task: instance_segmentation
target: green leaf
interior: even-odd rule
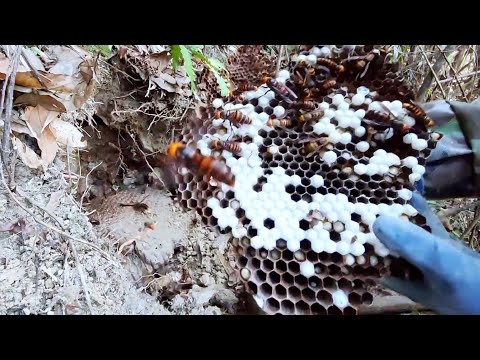
[[[217,69],[218,70],[225,70],[225,65],[219,60],[215,58],[209,58],[208,61],[211,65],[213,67]]]
[[[171,45],[170,53],[171,51],[173,70],[176,71],[180,65],[182,61],[182,55],[181,50],[179,45]]]
[[[229,86],[228,85],[226,81],[220,75],[217,71],[213,71],[214,75],[215,75],[216,79],[221,91],[222,96],[227,96],[230,92]]]
[[[196,77],[193,67],[192,59],[190,51],[183,45],[179,45],[182,57],[183,57],[185,70],[190,80],[191,84],[192,92],[194,92],[196,87],[195,85]]]
[[[194,51],[202,50],[204,47],[204,45],[186,45],[187,48],[193,52]]]

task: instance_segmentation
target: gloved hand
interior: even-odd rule
[[[432,228],[432,233],[404,220],[383,215],[378,217],[373,226],[374,233],[385,246],[418,268],[423,274],[423,280],[414,282],[392,277],[387,277],[380,280],[383,285],[441,314],[457,315],[464,314],[480,314],[480,255],[469,248],[460,241],[452,238],[444,228],[439,219],[433,212],[424,198],[415,192],[411,203],[426,219],[428,225]]]

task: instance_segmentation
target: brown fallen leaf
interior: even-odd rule
[[[35,55],[33,51],[28,48],[24,47],[22,51],[22,55],[29,61],[25,64],[24,64],[27,69],[28,67],[28,63],[32,66],[35,70],[40,70],[45,71],[45,69],[42,62],[39,57]],[[23,58],[22,60],[26,62]]]
[[[98,62],[98,56],[97,59],[94,59],[90,58],[81,63],[79,67],[79,71],[83,79],[83,80],[87,85],[90,84],[91,80],[95,78],[95,75]]]
[[[155,76],[156,77],[151,77],[151,81],[153,82],[159,87],[164,90],[168,92],[175,92],[175,87],[174,87],[163,79],[163,78]]]
[[[57,117],[58,113],[53,111],[49,111],[42,106],[37,106],[33,107],[28,105],[25,110],[24,114],[22,114],[21,118],[26,121],[27,125],[34,135],[34,137],[38,140],[42,132],[45,128],[52,121]]]
[[[28,167],[33,169],[37,169],[41,167],[42,166],[42,162],[39,156],[30,148],[19,139],[15,137],[13,137],[14,143],[18,154],[23,163]]]
[[[158,76],[167,82],[171,84],[176,84],[176,79],[172,76],[166,73],[163,73]]]
[[[145,57],[145,61],[147,65],[152,69],[149,71],[151,75],[159,75],[166,69],[170,62],[171,58],[167,51],[162,51],[164,52],[152,54]]]
[[[26,105],[35,107],[40,105],[47,110],[51,111],[62,112],[66,112],[65,106],[59,101],[49,95],[41,95],[33,93],[25,93],[16,98],[13,105]]]
[[[76,148],[85,148],[87,145],[87,141],[82,141],[83,135],[74,125],[59,119],[55,119],[49,124],[49,128],[53,134],[58,144],[62,146],[70,146]]]
[[[36,140],[41,151],[41,156],[42,162],[45,168],[52,163],[56,156],[58,149],[58,145],[55,136],[48,126],[42,133],[40,137]]]
[[[73,105],[78,109],[84,104],[92,97],[95,85],[95,81],[92,81],[87,84],[88,83],[83,83],[79,86],[78,91],[74,94],[73,99]]]
[[[57,191],[52,193],[50,197],[50,199],[46,207],[46,209],[52,212],[57,208],[64,193],[64,190],[59,190]]]
[[[26,229],[26,224],[24,219],[22,218],[18,218],[10,221],[2,225],[0,225],[0,232],[12,232],[17,233],[21,232]]]

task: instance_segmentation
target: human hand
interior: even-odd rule
[[[383,215],[378,217],[373,226],[374,233],[385,246],[418,268],[423,273],[423,280],[415,282],[392,277],[387,277],[380,280],[383,285],[441,314],[480,314],[480,255],[473,251],[458,240],[451,238],[449,234],[444,228],[439,219],[433,212],[424,198],[415,192],[412,198],[412,206],[416,208],[418,212],[426,218],[428,226],[432,229],[432,234],[407,221]]]

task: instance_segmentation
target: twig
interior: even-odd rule
[[[0,163],[0,175],[3,184],[6,188],[9,195],[16,204],[30,215],[31,215],[33,220],[41,225],[66,237],[70,239],[83,244],[91,247],[100,252],[107,260],[112,261],[109,255],[99,247],[96,245],[75,237],[49,224],[44,222],[36,217],[34,213],[23,205],[17,198],[15,195],[7,186],[3,170],[3,167]]]
[[[462,94],[464,100],[466,101],[468,100],[465,94],[463,87],[458,78],[456,70],[448,60],[447,56],[446,55],[438,45],[436,45],[436,46],[444,57],[445,61],[448,65],[453,73],[453,76],[457,83],[459,87]],[[437,83],[439,83],[440,85],[440,83],[437,79]]]
[[[462,80],[466,78],[471,77],[480,73],[480,71],[475,71],[470,73],[462,75],[461,75],[457,77],[459,80]],[[440,80],[440,83],[445,83],[450,82],[455,79],[452,77],[448,77],[450,78]]]
[[[430,68],[430,72],[426,76],[423,83],[418,91],[417,96],[417,101],[422,102],[424,101],[428,90],[429,89],[434,77],[441,91],[444,98],[446,98],[446,94],[438,78],[437,73],[442,67],[446,61],[444,57],[442,56],[439,57],[433,66],[431,64],[422,46],[418,46],[422,55],[426,61],[429,68]],[[448,52],[453,51],[454,45],[447,45],[443,52]]]
[[[478,205],[480,205],[480,200],[478,200],[457,208],[451,208],[446,210],[442,213],[442,217],[449,217],[454,216],[461,212],[477,206]]]
[[[280,70],[282,60],[285,47],[285,45],[281,45],[279,51],[277,60],[276,69],[276,74],[278,77],[278,74]]]
[[[460,237],[463,240],[465,240],[466,236],[472,231],[477,224],[480,219],[480,213],[475,216],[475,217],[464,232]]]
[[[5,82],[8,82],[5,97],[2,92],[2,103],[1,107],[0,118],[2,117],[2,113],[4,109],[5,115],[3,119],[4,123],[3,135],[2,144],[2,156],[3,164],[8,171],[8,157],[10,150],[10,141],[11,123],[11,119],[13,103],[13,92],[15,84],[16,75],[18,67],[21,51],[21,45],[18,45],[12,59],[12,69],[7,81],[5,78]]]
[[[83,202],[84,198],[86,195],[89,189],[88,186],[88,178],[91,173],[104,162],[102,161],[91,169],[87,174],[85,178],[85,191],[84,191],[80,200],[80,208],[84,207],[83,206]]]
[[[26,53],[25,49],[22,46],[21,50],[21,54],[23,58],[31,70],[33,74],[37,81],[42,85],[44,89],[48,91],[48,88],[41,78],[39,73],[38,72],[33,66],[30,62]]]

